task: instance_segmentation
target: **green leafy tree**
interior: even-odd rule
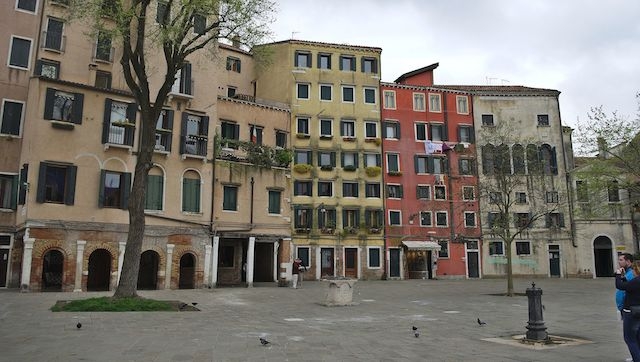
[[[164,1],[146,0],[69,0],[71,21],[84,22],[91,30],[89,35],[104,39],[110,38],[114,45],[122,48],[122,55],[119,61],[125,81],[139,107],[141,124],[140,131],[140,145],[129,203],[129,230],[120,280],[114,295],[116,298],[137,296],[136,290],[141,250],[145,227],[144,202],[148,173],[152,165],[152,156],[154,151],[156,122],[174,83],[178,72],[185,65],[186,59],[207,48],[214,49],[219,39],[240,39],[245,46],[250,47],[264,39],[269,33],[268,25],[272,22],[276,4],[269,0],[168,0]]]

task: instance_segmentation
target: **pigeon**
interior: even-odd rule
[[[486,325],[486,322],[482,321],[478,318],[477,319],[477,323],[481,326]]]
[[[76,325],[76,326],[79,330],[82,326],[82,325],[79,321]]]
[[[270,342],[262,337],[259,338],[261,344],[264,346],[268,345],[269,343],[270,345]]]
[[[180,303],[179,308],[181,310],[185,309],[184,308],[188,306],[186,303]]]
[[[195,307],[195,306],[199,303],[195,302],[190,303]]]
[[[414,334],[415,336],[415,338],[419,338],[420,335],[419,332],[416,331]]]
[[[412,326],[412,330],[415,331],[418,329],[416,326]]]

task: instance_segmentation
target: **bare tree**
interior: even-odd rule
[[[155,132],[156,122],[174,83],[178,72],[183,68],[188,57],[208,47],[214,47],[219,39],[240,39],[245,46],[252,46],[269,34],[268,25],[272,20],[275,6],[271,0],[168,0],[164,1],[140,0],[71,0],[69,4],[73,21],[83,21],[89,24],[91,35],[110,39],[123,49],[120,62],[126,83],[138,105],[140,114],[140,146],[135,168],[134,179],[129,201],[129,229],[121,276],[114,297],[135,297],[142,244],[145,227],[144,204],[148,173],[152,165],[152,158],[155,142]],[[150,84],[152,74],[156,58],[165,64],[164,73],[160,71],[159,87]]]

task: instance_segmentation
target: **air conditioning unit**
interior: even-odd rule
[[[154,148],[154,150],[159,151],[165,151],[165,146],[164,146],[160,144],[156,144]]]

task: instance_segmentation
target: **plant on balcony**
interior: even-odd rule
[[[381,228],[377,226],[375,227],[371,226],[371,228],[370,226],[368,230],[369,232],[369,233],[373,234],[377,234],[381,232]]]
[[[348,142],[353,142],[357,139],[355,137],[347,136],[343,136],[342,139],[343,141]]]
[[[295,232],[299,234],[308,234],[310,231],[310,229],[308,228],[299,227],[295,229]]]
[[[454,146],[454,151],[460,153],[466,152],[467,148],[465,148],[463,144],[459,143]]]
[[[328,171],[329,171],[333,170],[333,166],[331,165],[321,165],[321,170]]]
[[[305,174],[303,173],[308,173],[312,168],[312,166],[308,164],[296,164],[293,166],[293,170],[298,173]]]
[[[389,170],[388,175],[393,176],[401,176],[402,174],[402,172],[400,171],[390,171]]]
[[[347,165],[343,167],[344,171],[354,171],[356,170],[356,166],[352,165]]]
[[[343,231],[345,235],[349,234],[353,235],[358,233],[358,228],[354,227],[345,227],[343,230]]]
[[[127,119],[122,119],[124,120],[113,121],[111,124],[115,126],[126,127],[135,127],[135,123],[131,122]]]
[[[367,167],[366,167],[365,171],[368,177],[375,177],[380,175],[381,173],[381,167],[377,166],[369,166]]]
[[[291,150],[287,149],[277,149],[275,152],[274,158],[277,165],[280,166],[285,167],[289,165],[293,158],[293,153]]]

